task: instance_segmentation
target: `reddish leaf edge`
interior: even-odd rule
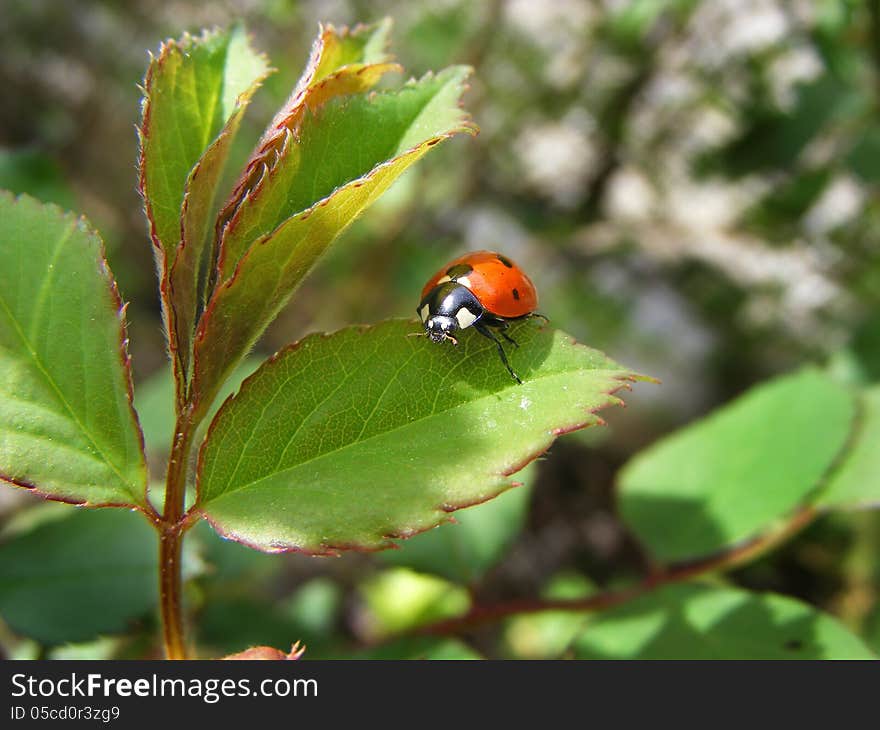
[[[191,170],[185,183],[180,213],[180,236],[174,252],[174,258],[169,266],[163,257],[161,272],[160,293],[164,304],[169,307],[168,320],[168,332],[173,334],[174,343],[169,336],[169,350],[176,352],[183,342],[186,348],[185,357],[181,357],[180,368],[183,376],[188,376],[194,327],[190,328],[189,336],[185,337],[186,333],[180,332],[180,314],[175,306],[176,298],[174,292],[176,282],[178,278],[178,264],[193,244],[187,237],[185,223],[192,193],[192,187],[206,162],[216,149],[230,138],[237,135],[239,125],[254,95],[275,69],[270,66],[268,58],[264,53],[257,53],[266,62],[266,71],[254,79],[251,85],[237,97],[235,108],[226,121],[218,134],[205,149]],[[209,234],[208,245],[209,253],[217,245],[212,242]],[[184,394],[181,387],[178,392],[178,397],[182,398]],[[197,294],[193,299],[193,303],[198,307]],[[218,180],[218,188],[223,181]],[[252,35],[248,34],[249,42]]]
[[[271,123],[266,136],[247,164],[240,180],[218,217],[218,227],[215,236],[218,242],[218,257],[212,274],[220,281],[229,281],[236,273],[223,280],[223,271],[227,269],[228,248],[224,243],[227,237],[233,233],[240,222],[246,202],[257,200],[272,183],[280,160],[287,155],[307,116],[317,117],[331,100],[356,95],[345,94],[329,98],[320,106],[313,108],[308,105],[309,97],[351,72],[351,66],[344,66],[314,85],[308,85],[297,94],[293,105]],[[433,138],[416,145],[375,166],[360,176],[341,185],[324,198],[304,210],[294,211],[272,231],[254,240],[240,257],[236,267],[251,248],[264,238],[271,236],[289,220],[301,215],[304,220],[313,209],[350,184],[360,181],[364,182],[384,166],[415,152],[428,142],[436,144]],[[459,100],[457,106],[463,113],[458,126],[438,138],[447,138],[462,131],[475,135],[479,130]],[[362,65],[354,74],[380,70],[384,74],[394,71],[402,72],[403,68],[397,63],[384,62]],[[419,79],[412,78],[399,88],[381,92],[369,91],[368,98],[373,99],[379,94],[394,94],[436,75],[430,71]],[[461,92],[462,97],[470,87],[464,82]]]
[[[143,201],[151,240],[154,246],[166,254],[157,233],[146,191],[145,141],[149,138],[149,124],[151,117],[151,95],[156,71],[164,65],[172,52],[177,51],[185,53],[196,43],[205,43],[225,31],[219,27],[203,30],[201,34],[194,36],[186,32],[178,39],[167,39],[161,43],[157,55],[148,50],[149,61],[143,82],[139,87],[142,94],[141,109],[141,123],[136,128],[139,143],[138,160],[138,191]],[[268,67],[268,59],[265,54],[259,53],[265,59]],[[248,33],[249,40],[253,37]]]
[[[351,66],[344,66],[313,86],[309,86],[297,94],[294,105],[278,120],[273,120],[260,144],[244,167],[241,177],[218,215],[214,239],[219,242],[215,266],[212,275],[222,282],[222,273],[227,267],[228,248],[224,244],[226,237],[233,232],[239,223],[246,202],[256,200],[271,183],[279,162],[289,149],[293,137],[297,137],[302,122],[309,113],[314,114],[322,107],[310,108],[308,104],[309,95],[319,92],[343,76],[351,73]],[[382,74],[404,70],[398,63],[375,63],[361,66],[355,73],[359,75],[366,72],[380,70]]]
[[[287,125],[288,121],[303,104],[306,96],[312,84],[328,40],[332,37],[343,39],[384,27],[385,37],[382,46],[384,57],[364,66],[383,65],[392,61],[394,56],[388,53],[390,45],[391,18],[387,17],[377,22],[368,24],[359,23],[353,27],[343,26],[337,27],[332,24],[318,23],[318,34],[312,45],[304,71],[290,95],[269,124],[257,144],[244,169],[249,170],[267,147]],[[330,76],[336,76],[351,64],[336,69]]]
[[[137,161],[138,169],[138,192],[141,198],[157,268],[163,325],[169,358],[174,369],[176,397],[180,403],[185,399],[185,379],[184,364],[179,355],[176,334],[177,327],[171,287],[172,269],[184,245],[183,224],[191,178],[198,172],[206,156],[229,130],[232,120],[243,115],[253,96],[268,76],[275,72],[267,55],[254,49],[252,33],[246,33],[248,44],[255,53],[265,61],[266,71],[254,80],[251,86],[237,97],[235,108],[218,134],[202,152],[185,181],[180,214],[180,236],[177,242],[168,242],[169,249],[174,253],[171,261],[158,235],[152,209],[147,194],[146,142],[148,138],[152,104],[151,100],[155,73],[166,63],[170,54],[175,51],[185,53],[196,44],[207,42],[228,30],[216,26],[195,36],[185,31],[180,39],[167,39],[161,43],[157,55],[148,50],[149,61],[143,82],[139,87],[142,94],[141,111],[141,123],[136,126],[139,148]]]
[[[361,74],[365,69],[388,66],[388,72],[394,67],[401,68],[393,62],[393,56],[388,53],[392,20],[388,17],[371,24],[358,23],[353,29],[343,25],[338,29],[331,24],[318,24],[318,34],[311,47],[310,54],[302,74],[290,95],[267,126],[245,164],[240,175],[229,196],[220,209],[215,226],[215,238],[219,251],[211,277],[218,276],[223,267],[219,264],[222,253],[222,240],[232,219],[238,212],[247,197],[251,197],[262,184],[267,176],[267,169],[275,164],[281,153],[277,146],[285,142],[285,136],[288,131],[296,131],[306,107],[309,94],[313,92],[312,84],[329,41],[335,37],[341,40],[378,29],[384,30],[383,57],[369,64],[362,64]],[[350,64],[338,68],[315,88],[322,88],[327,83],[337,79],[341,73],[350,73]],[[273,157],[269,163],[270,153]]]
[[[296,219],[305,220],[316,210],[331,203],[334,197],[351,188],[361,187],[382,170],[404,157],[415,154],[423,148],[431,147],[461,132],[476,135],[479,130],[467,115],[456,128],[422,142],[396,156],[377,165],[364,175],[348,182],[335,189],[326,197],[304,210],[291,216],[277,226],[273,231],[258,238],[253,242],[239,260],[232,275],[224,282],[214,287],[209,300],[199,320],[193,340],[193,381],[191,392],[195,397],[193,401],[193,412],[200,415],[206,413],[223,382],[217,383],[206,402],[197,396],[202,395],[198,383],[200,368],[200,345],[204,342],[213,317],[224,292],[238,285],[242,271],[259,246],[265,245],[286,225]],[[279,309],[283,307],[298,287],[298,283],[287,295],[288,299],[280,305]],[[314,261],[303,278],[305,278],[318,261]],[[338,236],[327,245],[328,250]],[[259,331],[257,338],[263,333]]]
[[[282,348],[265,360],[256,371],[243,380],[237,391],[229,395],[217,411],[208,428],[199,448],[196,471],[196,500],[183,519],[189,529],[199,518],[207,521],[219,536],[260,552],[271,554],[297,553],[315,557],[341,557],[343,552],[373,553],[401,547],[393,540],[405,540],[448,523],[457,523],[451,513],[488,502],[510,489],[522,486],[524,482],[514,481],[500,484],[485,497],[453,504],[443,503],[433,508],[436,513],[446,513],[440,519],[423,527],[398,530],[380,535],[383,542],[376,545],[365,545],[357,543],[342,543],[324,544],[318,550],[294,545],[275,545],[268,547],[241,537],[205,512],[200,505],[201,496],[199,486],[206,447],[215,425],[236,397],[252,386],[251,382],[264,367],[270,367],[283,356],[298,349],[307,341],[313,339],[327,339],[348,331],[364,334],[383,324],[398,322],[411,324],[416,331],[421,331],[421,323],[414,318],[392,318],[378,323],[351,325],[332,332],[314,332]],[[622,390],[632,390],[632,383],[638,382],[661,383],[657,378],[621,369],[618,385],[601,393],[609,397],[609,402],[591,409],[585,409],[583,418],[565,426],[549,430],[545,441],[519,461],[497,473],[501,477],[512,476],[548,452],[559,436],[590,427],[607,425],[606,421],[595,415],[602,409],[617,405],[625,407],[625,402],[614,395]],[[570,345],[605,353],[580,343],[572,336],[564,334]]]
[[[129,412],[136,430],[146,475],[146,458],[144,435],[134,403],[134,391],[126,313],[128,303],[124,303],[106,257],[106,249],[101,235],[84,215],[68,211],[53,203],[44,202],[24,193],[15,195],[5,190],[0,190],[0,195],[14,205],[33,203],[45,210],[59,214],[61,218],[71,222],[81,231],[94,237],[98,244],[98,264],[99,274],[107,284],[111,301],[115,306],[117,320],[119,324],[119,339],[117,349],[123,368],[125,386]],[[17,488],[22,488],[43,499],[90,508],[115,507],[135,509],[144,513],[149,519],[153,520],[155,512],[146,494],[150,478],[146,476],[143,488],[143,504],[122,502],[90,502],[86,500],[77,500],[48,492],[22,478],[0,473],[0,481]]]

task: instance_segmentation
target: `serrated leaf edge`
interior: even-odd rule
[[[361,187],[382,170],[395,164],[400,160],[433,146],[461,132],[477,134],[477,127],[470,121],[470,115],[464,114],[457,127],[422,142],[402,153],[373,167],[368,173],[335,189],[327,196],[305,210],[286,219],[271,232],[255,240],[239,260],[232,275],[225,281],[213,289],[211,297],[199,321],[193,341],[193,384],[192,393],[198,395],[199,391],[195,384],[198,379],[200,354],[199,344],[203,343],[223,292],[237,285],[242,270],[256,249],[270,240],[285,226],[296,220],[305,220],[317,209],[331,203],[334,197],[351,188]],[[202,401],[197,397],[194,401],[194,412],[203,413],[210,404]],[[259,331],[254,339],[258,339],[263,330]],[[295,288],[288,295],[292,295]]]
[[[78,215],[55,204],[43,202],[26,194],[14,195],[6,190],[0,190],[0,195],[16,206],[23,202],[32,201],[45,210],[58,214],[60,218],[70,221],[82,232],[93,237],[98,243],[98,266],[99,274],[107,283],[111,300],[115,305],[116,317],[119,324],[119,337],[117,351],[121,361],[129,413],[132,419],[138,439],[144,472],[143,503],[111,502],[90,502],[86,500],[76,500],[47,492],[23,479],[0,473],[0,480],[16,487],[26,489],[36,495],[48,500],[88,507],[115,507],[134,508],[150,516],[153,510],[147,497],[148,478],[144,435],[134,404],[134,392],[126,317],[127,303],[123,303],[117,284],[107,262],[105,245],[101,236],[84,215]],[[127,482],[114,466],[113,470],[127,487]]]
[[[396,318],[372,325],[352,325],[330,333],[322,332],[312,333],[284,347],[265,360],[256,371],[243,380],[237,392],[228,396],[213,418],[199,448],[196,476],[196,501],[189,511],[189,517],[199,517],[206,520],[220,536],[261,552],[272,553],[299,553],[313,556],[336,557],[347,551],[371,553],[400,547],[392,541],[407,539],[454,520],[450,513],[487,502],[512,488],[522,486],[522,482],[513,481],[500,484],[486,496],[474,500],[436,505],[432,510],[440,518],[421,528],[406,528],[379,535],[380,543],[375,545],[364,545],[356,542],[324,544],[318,550],[295,545],[274,545],[270,547],[250,541],[237,535],[234,530],[227,530],[220,521],[209,515],[201,506],[200,482],[206,448],[216,424],[238,395],[252,387],[251,381],[267,367],[271,367],[284,356],[298,349],[306,342],[313,339],[328,339],[349,331],[364,334],[385,323],[398,322],[417,323],[414,319]],[[615,405],[626,406],[615,394],[624,389],[631,390],[631,382],[654,380],[648,377],[622,369],[619,376],[612,376],[621,383],[607,391],[599,391],[600,395],[609,396],[609,402],[591,409],[584,409],[584,420],[548,431],[546,440],[519,461],[497,473],[498,477],[507,477],[519,471],[547,452],[559,436],[595,425],[606,425],[605,421],[595,415],[600,410]],[[564,335],[572,347],[595,350],[577,342],[572,336]]]
[[[254,95],[268,76],[275,71],[267,55],[254,49],[251,34],[246,35],[250,50],[265,63],[265,71],[255,79],[247,89],[238,95],[235,108],[226,121],[218,134],[203,151],[188,174],[185,182],[180,214],[180,236],[176,244],[168,243],[174,252],[174,259],[169,263],[167,253],[158,235],[151,205],[147,193],[146,143],[151,115],[154,75],[167,61],[173,51],[186,55],[193,46],[206,43],[226,32],[233,32],[216,26],[195,36],[185,31],[179,40],[167,39],[161,43],[157,56],[148,51],[149,62],[142,86],[141,123],[136,127],[139,145],[138,160],[138,191],[142,200],[150,238],[156,259],[163,324],[170,357],[175,369],[175,387],[178,400],[182,402],[186,372],[185,363],[181,362],[178,344],[176,312],[173,306],[172,278],[174,265],[185,245],[184,222],[191,181],[198,172],[207,156],[230,131],[232,124],[239,121]]]
[[[251,86],[237,97],[235,108],[216,137],[205,149],[191,170],[185,183],[180,215],[180,238],[175,251],[174,259],[167,271],[167,302],[171,310],[169,319],[175,333],[175,350],[179,350],[181,345],[185,346],[183,352],[178,352],[178,356],[182,357],[181,369],[186,376],[190,359],[189,355],[194,331],[182,333],[178,331],[178,322],[180,315],[174,306],[175,299],[174,292],[178,263],[191,245],[186,234],[186,227],[185,223],[192,191],[192,186],[209,156],[222,144],[237,133],[239,124],[253,96],[259,89],[266,78],[274,72],[265,54],[256,53],[266,61],[266,70],[252,82]],[[193,304],[198,307],[197,292],[193,299]],[[194,310],[192,323],[193,329],[196,321]],[[206,244],[209,249],[213,247],[209,239]],[[177,397],[185,395],[180,392]],[[160,288],[165,286],[164,281]]]
[[[301,91],[295,93],[289,109],[283,109],[270,124],[253,154],[246,164],[239,180],[217,218],[215,237],[218,244],[215,266],[212,275],[222,281],[228,249],[224,244],[227,235],[234,230],[240,219],[246,203],[256,200],[270,182],[274,173],[290,148],[293,138],[297,136],[303,120],[309,112],[313,114],[324,105],[309,106],[309,95],[317,94],[327,86],[348,75],[360,75],[366,72],[377,72],[381,75],[393,71],[403,69],[398,64],[389,62],[369,64],[352,64],[344,66],[314,85],[309,85]],[[329,97],[324,104],[336,97]]]

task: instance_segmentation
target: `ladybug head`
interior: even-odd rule
[[[450,281],[436,286],[423,298],[417,311],[422,321],[427,335],[433,342],[438,343],[449,340],[456,344],[455,333],[474,324],[483,315],[483,307],[473,293],[463,285]]]
[[[435,315],[428,318],[424,324],[427,335],[433,342],[438,343],[442,342],[447,339],[451,340],[453,344],[457,344],[457,340],[453,335],[459,328],[458,323],[454,317],[441,315]]]

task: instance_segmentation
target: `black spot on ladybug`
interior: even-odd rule
[[[802,649],[804,646],[804,642],[800,639],[791,639],[784,644],[784,648],[791,651],[796,651]]]
[[[505,267],[509,268],[513,268],[514,265],[511,260],[499,254],[498,253],[497,258]]]
[[[520,299],[520,295],[517,289],[515,287],[512,292],[513,298],[518,301]]]

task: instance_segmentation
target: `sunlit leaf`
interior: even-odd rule
[[[470,599],[466,589],[435,576],[420,573],[404,568],[389,568],[371,576],[360,585],[360,592],[367,614],[363,621],[367,633],[374,638],[398,634],[432,622],[461,615],[470,607]]]
[[[233,136],[241,114],[256,86],[267,71],[266,59],[250,48],[242,28],[236,26],[232,30],[207,32],[196,38],[187,34],[179,41],[169,40],[162,45],[158,55],[151,61],[144,83],[143,118],[141,129],[141,182],[154,243],[170,262],[174,260],[181,235],[181,210],[188,181],[196,164],[218,135]],[[196,184],[210,186],[207,180]]]
[[[132,405],[124,310],[104,256],[101,240],[82,219],[27,197],[14,198],[0,193],[0,479],[35,490],[51,498],[93,505],[145,505],[146,470],[140,432]]]
[[[626,386],[633,375],[597,351],[573,343],[565,334],[526,320],[511,330],[521,347],[511,351],[511,360],[525,384],[514,383],[499,360],[494,345],[474,332],[466,333],[457,348],[406,335],[418,331],[414,323],[394,320],[368,328],[349,328],[329,336],[314,335],[285,350],[263,365],[217,413],[199,457],[199,509],[221,533],[264,550],[294,549],[315,554],[350,548],[373,549],[391,546],[393,537],[406,537],[448,520],[451,511],[490,499],[512,486],[510,476],[545,451],[558,434],[601,422],[594,412],[619,401],[612,393]]]
[[[585,659],[871,659],[876,658],[860,639],[851,634],[835,619],[791,598],[768,593],[760,594],[733,588],[683,584],[668,587],[605,612],[592,619],[573,645],[576,658]]]
[[[880,386],[874,386],[865,390],[861,396],[861,405],[862,409],[856,428],[855,437],[841,464],[830,479],[827,487],[817,500],[817,504],[824,507],[864,507],[880,505],[880,418]]]
[[[380,553],[384,562],[438,575],[460,582],[474,581],[501,558],[523,526],[531,492],[530,487],[535,475],[535,465],[531,464],[518,474],[517,479],[523,482],[523,486],[503,493],[490,502],[472,507],[457,513],[454,524],[444,525],[415,536],[401,544],[398,549]]]
[[[582,613],[558,610],[523,614],[511,618],[507,624],[505,632],[505,640],[510,650],[516,658],[527,659],[548,659],[561,657],[588,620]],[[596,591],[595,586],[586,578],[578,574],[564,573],[553,578],[541,596],[547,599],[561,599],[566,600],[581,599]]]
[[[233,276],[216,288],[196,334],[193,392],[199,414],[209,406],[221,382],[249,350],[333,240],[396,179],[435,144],[456,133],[474,129],[458,104],[469,69],[455,66],[435,76],[428,76],[397,91],[333,100],[304,121],[299,137],[289,136],[271,184],[251,204],[243,205],[223,239],[234,235],[235,226],[247,226],[258,238],[241,258]]]
[[[246,165],[238,182],[219,216],[218,224],[223,250],[218,264],[220,281],[228,278],[244,251],[256,237],[249,226],[238,224],[243,212],[260,208],[262,196],[275,185],[274,179],[289,168],[284,156],[290,152],[288,135],[298,136],[301,124],[307,111],[314,113],[331,99],[368,90],[387,72],[399,68],[386,53],[391,23],[390,18],[372,25],[361,25],[352,30],[344,27],[338,30],[331,25],[323,26],[314,44],[306,67],[292,94],[269,125]],[[283,208],[277,211],[280,216],[278,223],[288,215]]]
[[[373,649],[353,653],[337,654],[332,658],[343,659],[372,660],[476,660],[484,659],[481,655],[460,640],[448,638],[420,637],[409,637],[383,644]]]
[[[188,366],[191,337],[198,305],[201,275],[207,271],[206,248],[213,232],[213,203],[232,143],[250,99],[269,71],[266,59],[251,48],[243,28],[235,25],[231,30],[207,32],[198,37],[186,35],[179,41],[166,41],[150,64],[144,83],[143,118],[141,129],[140,183],[155,249],[158,257],[165,314],[172,337],[171,346],[185,375]]]
[[[622,471],[619,478],[619,504],[623,518],[645,544],[653,556],[663,561],[685,560],[714,553],[770,527],[815,494],[850,433],[855,409],[852,393],[817,370],[809,369],[762,384],[697,422],[665,438],[637,455]]]

